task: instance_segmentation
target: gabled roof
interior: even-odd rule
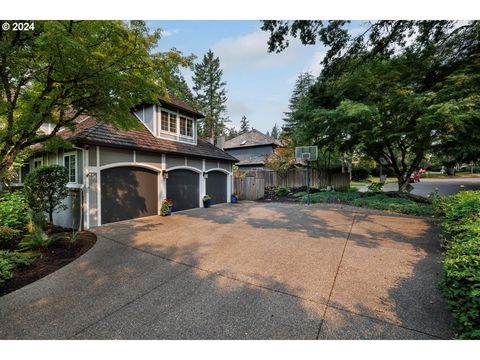
[[[112,125],[104,123],[91,116],[82,116],[77,123],[73,130],[69,129],[63,129],[57,134],[62,138],[76,144],[83,144],[94,145],[151,152],[178,154],[231,161],[236,162],[237,159],[200,137],[197,138],[197,145],[157,138],[140,122],[141,126],[137,129],[122,130],[116,128]],[[41,150],[41,145],[33,145],[34,150]]]
[[[204,118],[205,116],[200,112],[182,100],[170,94],[168,99],[165,97],[159,97],[160,104],[163,105],[165,104],[170,105],[174,107],[179,108],[193,115],[194,115],[198,118]]]
[[[236,137],[225,142],[223,148],[225,149],[242,148],[258,146],[272,145],[279,146],[283,146],[280,141],[264,134],[256,129],[253,129]]]

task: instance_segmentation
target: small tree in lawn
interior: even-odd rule
[[[53,213],[57,211],[66,209],[66,205],[62,204],[62,200],[66,198],[68,194],[68,190],[66,186],[69,180],[67,170],[65,167],[58,165],[50,165],[37,168],[28,174],[25,181],[25,191],[28,203],[32,210],[36,212],[47,212],[50,226],[53,224]]]

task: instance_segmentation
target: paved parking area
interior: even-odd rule
[[[441,272],[438,230],[428,219],[403,216],[339,205],[311,205],[243,202],[236,205],[229,204],[177,213],[170,217],[151,217],[108,225],[96,229],[98,243],[81,258],[52,274],[19,290],[0,298],[0,339],[323,339],[447,339],[452,337],[450,317],[436,285]]]

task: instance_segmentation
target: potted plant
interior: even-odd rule
[[[237,197],[236,193],[233,193],[231,196],[231,203],[238,203],[238,195]]]
[[[161,206],[161,211],[160,211],[162,216],[166,216],[171,215],[173,207],[173,200],[168,198],[164,199]]]
[[[211,204],[211,197],[208,195],[206,195],[202,197],[204,208],[209,208]]]

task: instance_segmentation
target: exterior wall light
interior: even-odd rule
[[[204,180],[205,179],[209,178],[208,177],[208,173],[204,172],[203,173]]]
[[[162,170],[162,176],[164,179],[168,179],[168,172],[166,170]]]

